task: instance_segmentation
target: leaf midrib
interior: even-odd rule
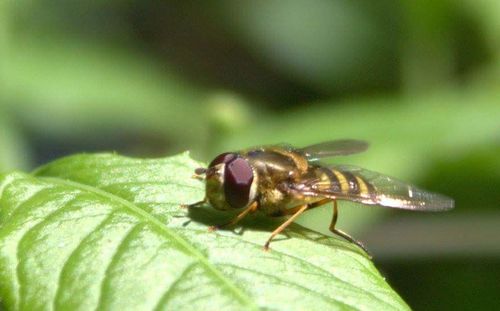
[[[258,308],[247,295],[243,292],[231,282],[208,261],[197,249],[192,246],[180,236],[168,228],[156,218],[141,209],[130,202],[117,196],[94,187],[68,180],[52,177],[46,177],[38,176],[38,178],[57,184],[73,187],[99,195],[116,202],[126,207],[132,212],[143,218],[170,238],[174,240],[189,253],[199,260],[202,265],[203,265],[217,278],[245,305],[255,310],[258,310]]]

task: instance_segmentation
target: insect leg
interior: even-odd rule
[[[183,208],[187,208],[198,207],[205,204],[206,202],[207,204],[207,198],[204,198],[203,200],[190,204],[181,204],[180,207]]]
[[[295,207],[287,209],[281,212],[278,216],[292,215],[302,208],[302,205],[300,205]],[[333,200],[329,199],[323,199],[317,202],[313,203],[312,203],[308,205],[308,210],[313,208],[321,206]]]
[[[269,245],[272,239],[281,232],[289,225],[301,214],[310,207],[306,204],[298,207],[293,210],[296,210],[295,213],[282,224],[271,233],[271,235],[267,241],[264,246],[264,249],[267,250],[269,249]]]
[[[254,202],[229,222],[221,225],[210,226],[208,230],[210,231],[214,231],[221,228],[234,225],[238,223],[241,220],[248,214],[256,211],[258,207],[258,203]]]
[[[350,242],[355,244],[364,250],[367,255],[371,258],[372,257],[362,242],[358,241],[348,234],[340,230],[335,228],[336,223],[338,218],[338,214],[337,201],[333,199],[333,214],[331,223],[329,229],[331,232],[341,237]]]
[[[331,199],[322,199],[322,200],[309,204],[309,209],[310,209],[321,206],[333,200]]]
[[[333,213],[332,220],[330,224],[329,230],[333,232],[335,230],[335,226],[338,218],[338,212],[337,201],[335,200],[333,200]]]
[[[191,178],[196,179],[201,181],[205,180],[205,177],[204,177],[200,175],[193,174],[191,177]]]

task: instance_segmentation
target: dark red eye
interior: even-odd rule
[[[254,178],[252,168],[246,160],[242,158],[236,158],[226,164],[224,175],[224,192],[227,203],[234,208],[242,208],[249,204],[250,197],[250,191],[253,179]]]
[[[219,155],[214,159],[212,161],[209,165],[209,167],[212,167],[219,164],[224,163],[226,164],[232,160],[236,158],[236,154],[232,153],[223,153]]]

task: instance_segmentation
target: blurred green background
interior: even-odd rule
[[[405,300],[416,310],[486,310],[500,303],[500,42],[500,2],[493,0],[432,1],[428,0],[378,1],[367,0],[255,1],[115,1],[7,0],[0,2],[0,172],[16,169],[29,170],[52,159],[76,152],[113,151],[140,157],[165,156],[189,149],[196,159],[207,161],[220,152],[260,144],[286,142],[300,146],[337,138],[365,139],[372,143],[369,152],[332,161],[355,164],[392,175],[456,199],[456,210],[441,214],[416,213],[342,204],[339,226],[365,242],[374,255],[374,262]],[[323,208],[304,215],[299,222],[315,230],[327,232],[330,208]]]

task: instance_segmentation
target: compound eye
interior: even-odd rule
[[[209,165],[209,167],[213,167],[217,165],[222,163],[226,164],[236,158],[236,154],[232,153],[223,153],[219,155],[214,159],[212,161]]]
[[[226,164],[224,175],[224,192],[227,203],[234,208],[242,208],[248,205],[250,198],[250,192],[254,176],[253,175],[253,171],[249,163],[244,158],[236,158]]]

